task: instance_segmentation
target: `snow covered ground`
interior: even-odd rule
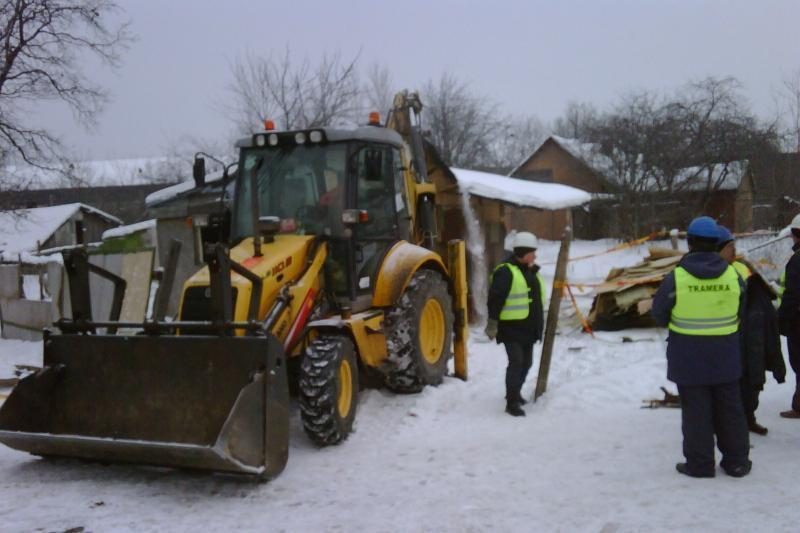
[[[535,531],[797,531],[796,489],[800,473],[800,422],[778,418],[778,412],[788,406],[793,387],[769,380],[758,412],[759,421],[770,429],[767,437],[751,436],[753,472],[743,479],[729,478],[719,469],[715,479],[690,479],[675,472],[674,464],[681,460],[680,412],[676,409],[641,409],[642,400],[661,396],[660,385],[676,390],[666,379],[664,330],[630,330],[614,333],[581,334],[566,312],[561,334],[556,340],[548,391],[537,403],[526,406],[528,416],[519,420],[503,414],[505,351],[474,330],[470,344],[470,381],[451,379],[418,395],[399,396],[377,389],[361,393],[354,434],[340,446],[317,450],[303,434],[297,406],[293,406],[292,440],[289,463],[281,476],[264,485],[241,478],[144,467],[94,464],[70,460],[43,460],[0,446],[0,531],[61,531],[81,526],[87,531]],[[589,282],[604,278],[610,266],[632,264],[647,253],[642,246],[571,264],[569,278]],[[38,343],[0,340],[0,377],[7,377],[14,363],[38,364],[41,349]],[[602,241],[573,245],[572,257],[604,250],[615,243]],[[540,259],[544,264],[555,259],[556,243],[542,243]],[[535,381],[536,365],[523,392],[531,394]],[[578,302],[587,309],[591,299],[587,292]],[[545,266],[545,275],[552,275],[553,265]]]

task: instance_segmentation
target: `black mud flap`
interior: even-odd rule
[[[282,472],[288,457],[289,408],[286,362],[281,344],[273,337],[160,336],[68,335],[52,335],[45,339],[43,370],[21,380],[0,409],[0,443],[41,456],[68,456],[112,462],[126,462],[252,474],[267,480]]]

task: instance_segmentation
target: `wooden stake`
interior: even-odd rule
[[[562,240],[558,256],[544,334],[543,345],[536,386],[533,400],[535,401],[546,391],[554,340],[557,329],[561,301],[566,278],[566,272],[572,235],[571,222],[571,213],[567,211],[567,224]]]

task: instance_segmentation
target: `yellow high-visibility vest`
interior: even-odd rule
[[[701,279],[692,275],[682,267],[678,267],[674,270],[676,293],[676,300],[668,327],[672,331],[686,335],[709,336],[718,336],[731,334],[738,331],[738,316],[740,291],[739,276],[733,266],[729,266],[720,277],[711,279]]]
[[[739,261],[735,261],[731,264],[743,280],[747,280],[752,273],[748,267],[743,263]]]
[[[529,314],[530,304],[529,289],[523,273],[518,266],[511,263],[501,263],[494,270],[492,276],[500,267],[507,267],[510,271],[512,275],[512,283],[510,289],[500,313],[499,320],[503,321],[508,320],[521,320],[527,318]],[[537,272],[536,276],[539,285],[539,289],[543,310],[545,300],[544,285],[544,281],[541,275]]]
[[[781,273],[778,282],[777,294],[778,296],[776,302],[776,306],[780,306],[783,295],[785,291],[785,283],[786,273],[785,268]]]

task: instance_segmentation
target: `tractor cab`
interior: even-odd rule
[[[350,130],[323,128],[300,131],[258,133],[239,143],[241,149],[231,232],[233,243],[254,234],[253,225],[268,219],[277,239],[282,234],[316,235],[326,242],[329,252],[325,270],[328,286],[335,300],[344,302],[355,311],[370,307],[379,265],[390,247],[399,240],[410,240],[411,226],[401,152],[404,143],[397,132],[378,127],[366,126]]]

